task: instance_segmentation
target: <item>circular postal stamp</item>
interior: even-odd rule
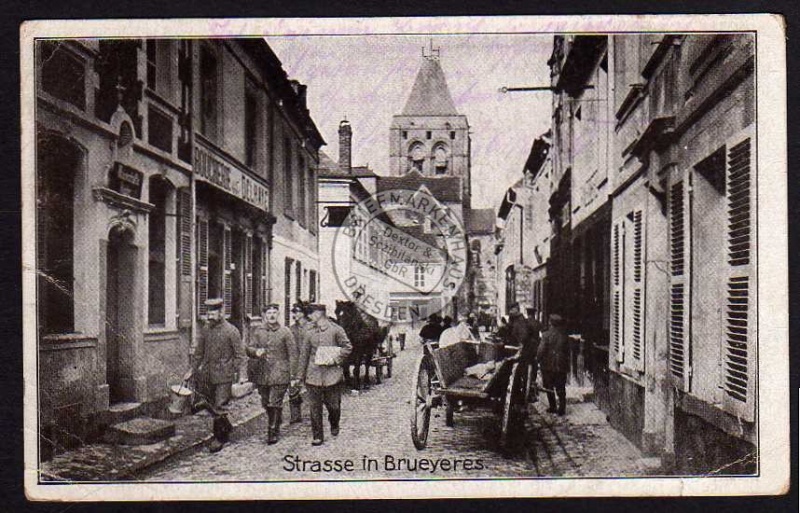
[[[425,316],[438,312],[445,308],[459,292],[467,271],[467,247],[466,232],[459,213],[438,201],[425,187],[417,189],[397,189],[378,192],[355,204],[335,233],[332,254],[333,271],[338,285],[347,300],[354,302],[363,312],[381,321],[390,322],[398,319],[395,309],[399,304],[412,305],[424,304]],[[410,310],[409,318],[420,317],[419,311]]]

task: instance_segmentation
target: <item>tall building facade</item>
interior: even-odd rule
[[[664,472],[696,474],[715,470],[726,473],[752,473],[757,469],[756,438],[756,264],[754,86],[754,42],[751,34],[631,34],[609,36],[556,36],[550,62],[553,96],[553,153],[549,216],[553,231],[547,289],[549,309],[567,315],[571,331],[578,339],[594,384],[596,400],[615,426],[648,454],[660,456]]]
[[[312,295],[316,285],[316,154],[323,142],[304,104],[304,86],[289,80],[277,57],[263,40],[76,39],[36,42],[36,171],[38,366],[43,457],[99,436],[108,424],[136,416],[164,416],[169,383],[178,380],[189,367],[189,357],[199,322],[205,318],[205,298],[224,297],[226,315],[246,334],[266,301],[285,299],[272,289],[285,286],[283,258],[303,265],[291,267],[291,294]]]

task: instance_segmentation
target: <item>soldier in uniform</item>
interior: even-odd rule
[[[309,306],[311,323],[308,327],[301,346],[299,363],[300,377],[305,382],[308,392],[313,441],[311,445],[318,446],[324,443],[324,435],[322,419],[322,405],[326,406],[332,436],[338,436],[341,407],[341,393],[343,378],[342,364],[352,351],[352,346],[343,328],[333,322],[327,317],[325,305],[313,304]],[[319,349],[330,346],[339,347],[338,353],[329,361],[322,361],[325,352]]]
[[[213,408],[217,411],[223,411],[231,396],[231,388],[238,372],[246,359],[242,340],[239,330],[225,319],[222,311],[223,301],[220,297],[205,301],[208,311],[208,320],[200,329],[197,345],[192,356],[193,373],[199,381],[203,383],[210,397]],[[244,377],[244,373],[239,372],[240,380]]]
[[[306,306],[300,303],[295,303],[291,311],[294,322],[290,327],[299,355],[299,349],[309,322],[307,317]],[[299,423],[302,419],[301,411],[303,399],[302,400],[300,385],[296,386],[290,386],[289,391],[290,417],[290,424]]]
[[[262,313],[263,324],[255,329],[249,345],[245,348],[247,356],[256,360],[250,380],[256,385],[268,417],[268,444],[275,444],[278,440],[282,414],[283,400],[290,383],[295,387],[298,383],[296,379],[298,349],[291,332],[287,327],[281,326],[278,320],[279,304],[266,304]]]
[[[544,389],[548,389],[547,394],[549,405],[548,412],[557,413],[561,416],[565,415],[566,399],[566,380],[569,367],[569,340],[563,328],[563,318],[557,314],[551,314],[549,318],[550,328],[542,335],[542,339],[537,352],[537,357],[541,369]],[[556,395],[559,399],[556,404]]]

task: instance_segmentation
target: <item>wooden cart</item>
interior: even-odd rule
[[[411,428],[412,441],[418,450],[426,448],[429,432],[432,409],[444,406],[446,410],[445,421],[447,426],[453,426],[456,405],[460,402],[475,406],[488,407],[498,415],[500,424],[500,447],[503,452],[508,452],[517,436],[524,431],[524,422],[526,414],[527,367],[514,356],[488,354],[482,343],[464,341],[440,349],[426,342],[424,354],[418,359],[416,374],[413,378]],[[465,370],[474,364],[495,358],[495,371],[488,380],[466,375]]]

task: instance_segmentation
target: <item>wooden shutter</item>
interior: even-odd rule
[[[669,324],[669,368],[675,385],[681,390],[689,391],[690,387],[690,316],[689,271],[689,246],[690,242],[688,177],[685,173],[681,180],[670,186],[668,201],[669,246],[670,269]]]
[[[253,248],[253,239],[251,234],[247,234],[245,238],[244,258],[245,264],[245,282],[244,286],[245,310],[246,315],[253,315],[253,297],[252,293],[253,289],[253,260],[252,256]]]
[[[191,190],[188,186],[178,189],[178,210],[179,220],[178,224],[179,232],[179,243],[180,274],[183,276],[190,276],[192,264],[191,259],[191,233],[192,229],[191,224],[192,217]]]
[[[268,248],[266,239],[262,238],[261,241],[261,271],[260,284],[261,296],[260,305],[265,305],[269,302],[268,289],[268,276],[270,271],[268,267]]]
[[[208,221],[203,219],[197,219],[197,250],[198,254],[197,295],[198,315],[202,318],[207,318],[207,308],[205,303],[208,298],[208,280],[209,270],[208,261],[209,239],[209,230]]]
[[[635,210],[632,214],[633,237],[632,246],[632,265],[633,269],[631,282],[632,294],[632,303],[631,350],[634,369],[640,372],[644,372],[644,357],[645,319],[644,312],[645,304],[644,277],[646,269],[645,262],[645,229],[642,210]]]
[[[233,284],[232,273],[232,233],[230,227],[225,226],[223,232],[223,273],[224,303],[224,314],[226,318],[230,318],[232,314],[232,288]]]
[[[750,421],[754,420],[754,405],[756,341],[755,331],[756,319],[755,253],[754,248],[756,223],[754,203],[754,184],[755,146],[750,130],[729,141],[726,147],[727,259],[727,273],[724,306],[724,329],[722,355],[722,383],[724,392],[723,405],[728,411]]]
[[[612,279],[611,352],[615,362],[622,363],[624,359],[623,315],[624,309],[623,286],[623,272],[624,272],[622,255],[623,249],[624,225],[621,220],[613,223],[612,244]]]
[[[293,262],[293,259],[287,257],[285,261],[284,284],[284,310],[285,324],[288,325],[290,320],[289,315],[291,307],[291,270]]]

